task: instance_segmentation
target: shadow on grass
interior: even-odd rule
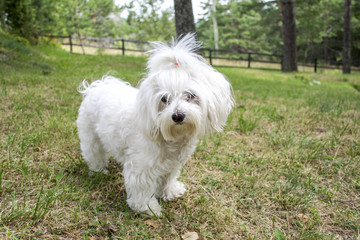
[[[82,196],[79,202],[82,206],[91,211],[89,208],[93,208],[94,212],[97,213],[107,211],[117,212],[119,214],[126,215],[133,214],[132,210],[126,205],[126,195],[124,183],[124,179],[122,175],[122,167],[114,161],[110,159],[109,166],[109,173],[105,174],[100,172],[96,173],[91,172],[82,158],[75,159],[68,155],[71,160],[71,165],[66,167],[65,172],[77,187]]]

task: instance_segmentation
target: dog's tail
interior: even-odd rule
[[[84,80],[82,82],[79,86],[78,88],[78,92],[84,97],[86,97],[91,89],[93,89],[97,87],[109,84],[119,84],[119,83],[123,84],[130,85],[130,84],[112,76],[106,75],[105,75],[99,80],[97,80],[93,82],[90,84],[88,81]]]
[[[84,97],[86,96],[87,91],[90,86],[90,84],[85,80],[83,80],[81,84],[80,84],[78,88],[78,92]]]

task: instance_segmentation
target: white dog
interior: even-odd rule
[[[134,211],[160,215],[162,210],[156,198],[170,201],[183,195],[186,190],[184,184],[177,180],[182,167],[194,151],[196,147],[198,138],[215,131],[221,131],[234,104],[231,92],[231,86],[224,76],[215,70],[209,65],[196,52],[200,45],[195,39],[194,34],[188,34],[170,46],[163,43],[153,42],[153,49],[147,65],[148,71],[147,76],[142,81],[138,90],[127,83],[113,77],[106,76],[90,85],[84,82],[81,92],[84,98],[79,110],[77,123],[83,157],[92,171],[107,173],[108,154],[114,157],[122,165],[128,204]]]

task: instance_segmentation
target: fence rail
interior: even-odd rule
[[[202,56],[208,60],[210,64],[216,67],[238,67],[249,68],[268,69],[281,70],[283,58],[281,54],[274,54],[240,51],[218,50],[207,48],[201,48],[199,51]],[[99,50],[100,51],[107,49],[111,50],[120,51],[123,56],[128,52],[132,52],[145,53],[151,49],[150,42],[146,41],[130,40],[126,40],[122,38],[107,38],[85,37],[80,38],[71,36],[55,36],[51,35],[46,37],[53,39],[57,39],[60,44],[64,46],[69,46],[71,53],[75,54],[74,47],[80,47],[83,55],[85,55],[85,47]],[[338,64],[334,65],[319,64],[318,59],[314,59],[311,63],[304,63],[298,62],[298,66],[313,70],[315,73],[320,69],[342,69],[342,66]],[[360,71],[360,68],[351,67],[351,71]]]

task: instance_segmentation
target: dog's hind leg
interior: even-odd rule
[[[99,138],[93,130],[92,128],[84,126],[79,126],[79,131],[80,145],[83,157],[88,166],[91,171],[98,172],[102,172],[106,174],[108,173],[107,167],[108,163],[108,158],[103,146]]]

